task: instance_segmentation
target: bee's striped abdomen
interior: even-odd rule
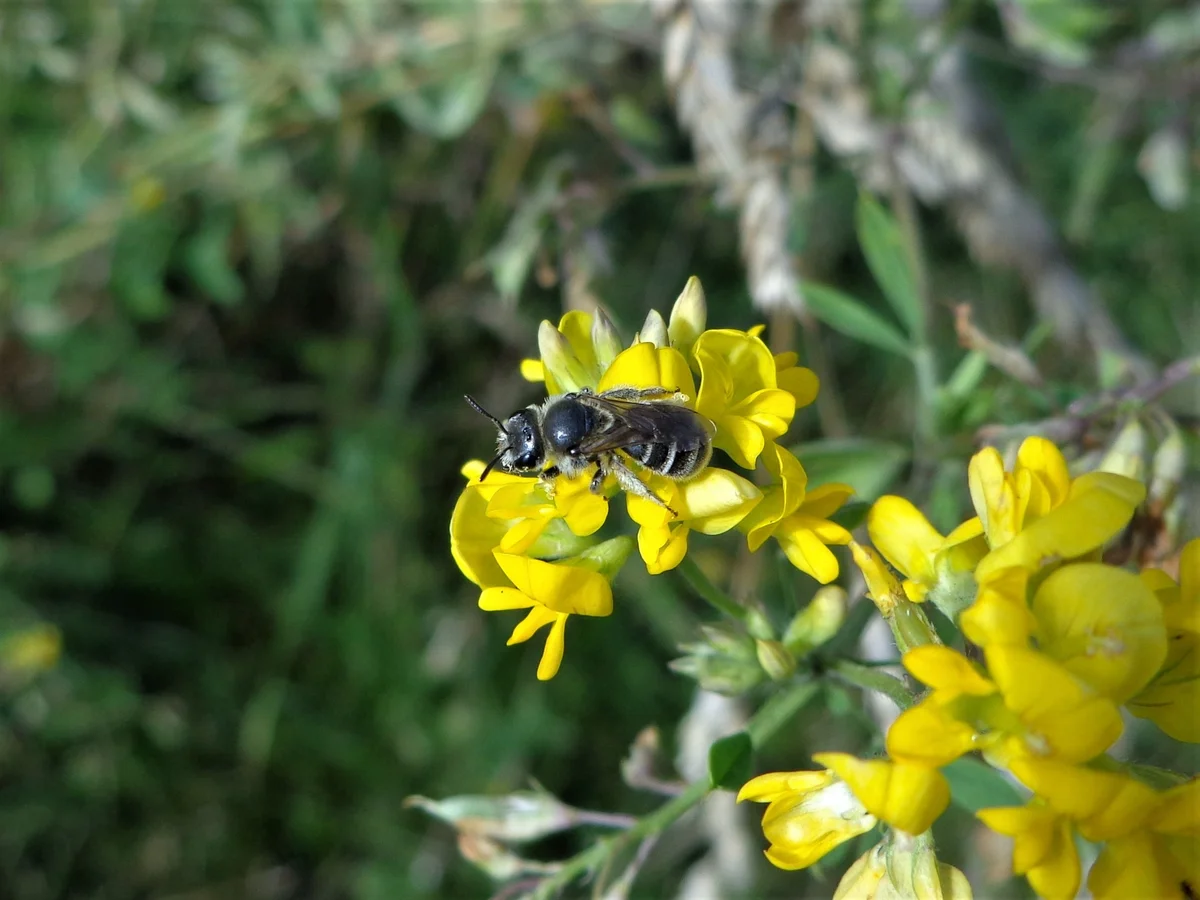
[[[649,470],[666,477],[678,480],[685,479],[701,470],[707,463],[711,455],[711,444],[705,442],[700,446],[689,449],[680,449],[679,445],[674,443],[646,443],[632,445],[624,449],[632,458]]]

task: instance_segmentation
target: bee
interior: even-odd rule
[[[498,426],[497,455],[489,462],[481,476],[481,482],[494,467],[513,474],[536,474],[548,480],[560,474],[574,479],[594,465],[596,469],[589,488],[599,494],[609,473],[625,491],[666,507],[629,465],[630,461],[651,472],[682,482],[700,473],[711,460],[715,427],[708,419],[684,405],[687,399],[683,394],[660,387],[642,388],[621,387],[597,393],[587,388],[553,396],[513,413],[503,422],[482,408],[471,396],[466,396],[467,403]]]

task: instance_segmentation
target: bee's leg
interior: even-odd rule
[[[602,493],[603,489],[603,484],[607,473],[604,466],[597,460],[597,468],[591,481],[590,486],[591,492],[598,495]]]
[[[616,479],[620,487],[627,492],[648,500],[668,510],[673,517],[678,514],[673,510],[646,485],[615,453],[608,457],[607,466]]]
[[[561,473],[558,466],[550,466],[542,471],[540,474],[542,478],[552,479],[558,477]]]
[[[609,399],[629,401],[642,401],[670,399],[676,402],[685,403],[691,398],[677,390],[660,387],[651,387],[649,388],[617,388],[603,392],[602,396]]]

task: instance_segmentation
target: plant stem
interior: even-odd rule
[[[909,708],[916,702],[916,697],[901,680],[869,666],[847,660],[839,660],[830,669],[840,680],[864,689],[881,693],[888,697],[902,710]]]
[[[744,621],[747,614],[746,608],[737,603],[711,581],[691,558],[685,556],[678,569],[691,588],[717,610],[738,621]]]
[[[610,857],[648,836],[660,833],[704,799],[713,790],[707,777],[691,783],[684,792],[641,819],[624,832],[598,841],[586,850],[565,862],[557,872],[541,882],[531,896],[535,900],[550,900],[564,887],[579,877],[598,868]],[[751,719],[746,728],[756,749],[769,740],[819,693],[819,684],[810,681],[796,683],[768,700]]]

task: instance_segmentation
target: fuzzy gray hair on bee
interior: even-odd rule
[[[469,395],[465,399],[474,409],[497,425],[497,455],[486,465],[481,481],[495,468],[514,474],[552,479],[561,474],[573,479],[593,466],[597,467],[590,488],[600,494],[605,478],[611,473],[623,490],[666,507],[638,476],[629,463],[676,481],[686,481],[701,472],[711,461],[714,423],[685,405],[688,397],[663,387],[638,388],[620,387],[597,393],[587,388],[554,396],[513,413],[503,421],[490,413]]]

